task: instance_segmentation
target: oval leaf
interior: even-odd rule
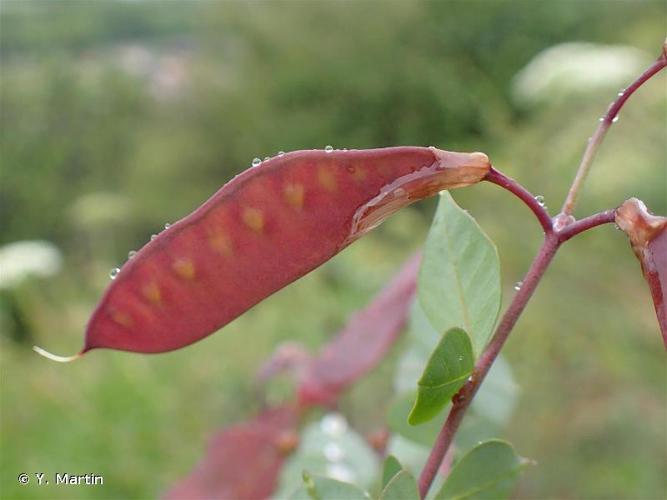
[[[313,500],[366,500],[371,497],[363,490],[352,484],[325,477],[304,472],[303,474],[304,490],[299,490],[290,498],[297,499],[309,498]]]
[[[450,400],[453,395],[462,387],[472,372],[474,365],[471,343],[467,333],[459,328],[453,328],[445,333],[433,352],[419,381],[417,399],[408,419],[410,424],[415,425],[430,420],[438,414]]]
[[[520,471],[529,462],[517,455],[512,446],[507,442],[500,440],[489,440],[478,445],[464,455],[451,471],[444,484],[435,497],[439,500],[490,499],[498,500],[508,498],[518,478]]]
[[[419,494],[416,481],[410,473],[404,470],[401,470],[391,479],[380,495],[380,500],[419,500]]]
[[[387,422],[391,431],[419,444],[426,446],[431,447],[444,422],[444,415],[440,418],[435,418],[430,421],[417,426],[408,424],[408,417],[416,399],[415,391],[398,396],[389,407],[387,415]]]
[[[456,204],[449,193],[442,192],[433,223],[426,242],[418,283],[418,296],[423,309],[437,331],[446,331],[453,327],[460,327],[470,334],[474,352],[477,357],[487,342],[495,324],[501,304],[500,263],[496,247],[473,218]]]
[[[392,455],[386,457],[383,465],[382,486],[383,488],[386,487],[389,482],[392,478],[402,470],[402,467],[400,463],[397,458]]]

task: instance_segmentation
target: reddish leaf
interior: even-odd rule
[[[420,254],[415,254],[406,262],[401,270],[392,280],[365,309],[357,313],[337,336],[323,348],[319,355],[309,362],[301,377],[301,381],[298,391],[301,404],[331,404],[336,401],[343,390],[378,364],[385,356],[402,331],[407,319],[410,305],[415,294],[417,273],[420,261]]]
[[[240,500],[261,499],[269,497],[276,487],[279,474],[286,456],[298,445],[298,437],[296,433],[297,413],[293,407],[282,406],[268,410],[252,421],[227,427],[218,433],[211,439],[206,455],[190,474],[167,493],[164,498],[173,500],[216,499],[229,499]]]
[[[616,211],[616,223],[629,237],[633,250],[640,262],[643,273],[649,285],[665,346],[667,349],[667,217],[661,217],[650,214],[642,201],[632,198],[622,204]]]
[[[300,380],[303,370],[311,358],[310,354],[302,344],[290,341],[279,345],[268,360],[262,366],[257,372],[256,379],[258,383],[262,384],[279,374],[287,372]]]
[[[193,213],[173,225],[147,244],[122,268],[98,305],[88,325],[83,353],[95,348],[107,348],[148,353],[169,351],[186,346],[214,332],[263,299],[317,267],[402,207],[442,190],[469,185],[480,181],[490,169],[488,158],[482,153],[453,153],[426,147],[397,147],[371,150],[332,151],[313,150],[292,152],[270,159],[236,177]]]

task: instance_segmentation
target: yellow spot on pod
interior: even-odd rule
[[[155,282],[151,282],[142,288],[142,293],[147,300],[154,304],[158,304],[162,301],[160,290],[158,286]]]
[[[212,249],[218,253],[227,256],[231,256],[233,253],[233,249],[232,244],[230,240],[223,232],[219,231],[215,231],[210,233],[209,238],[209,244]]]
[[[118,324],[127,328],[131,327],[133,323],[132,319],[128,313],[118,310],[112,310],[110,313],[111,319]]]
[[[302,208],[304,200],[304,187],[302,184],[294,183],[286,183],[283,189],[283,195],[286,202],[292,206],[299,209]]]
[[[264,217],[262,211],[255,208],[247,207],[242,210],[242,219],[246,226],[258,233],[262,233],[264,226]]]
[[[175,273],[180,277],[184,279],[190,280],[194,279],[195,275],[195,268],[192,260],[185,258],[181,258],[176,260],[172,263],[172,267]]]
[[[330,192],[335,192],[338,188],[336,178],[329,168],[323,167],[319,167],[317,176],[319,184],[326,190]]]

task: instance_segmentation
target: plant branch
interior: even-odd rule
[[[559,240],[562,243],[577,235],[587,230],[600,225],[614,222],[616,213],[616,209],[611,209],[585,218],[577,221],[566,226],[557,233]]]
[[[419,492],[422,499],[426,496],[444,456],[451,444],[461,422],[472,400],[505,342],[544,274],[548,266],[560,245],[560,240],[554,232],[548,233],[540,250],[524,279],[522,287],[517,293],[502,318],[492,338],[477,362],[470,379],[453,398],[453,404],[450,412],[438,436],[420,476],[419,481]]]
[[[517,182],[492,168],[484,179],[506,189],[523,201],[533,212],[545,231],[544,242],[529,269],[520,288],[502,317],[493,336],[478,359],[470,378],[452,399],[452,408],[437,437],[427,461],[421,473],[418,483],[420,498],[425,498],[441,464],[452,443],[461,422],[476,393],[483,381],[562,243],[583,232],[603,224],[613,222],[616,210],[608,210],[577,221],[571,215],[577,200],[578,194],[588,173],[593,159],[610,126],[615,122],[619,111],[632,94],[654,75],[667,66],[667,39],[660,57],[641,75],[632,84],[626,88],[610,106],[586,148],[573,183],[569,191],[560,214],[553,219],[533,195]]]
[[[590,170],[591,165],[597,151],[611,125],[616,122],[620,110],[631,95],[653,76],[667,66],[667,55],[663,48],[663,52],[659,58],[631,84],[623,91],[619,93],[617,99],[612,102],[604,116],[600,120],[600,122],[595,132],[589,141],[583,155],[574,180],[570,188],[561,210],[560,217],[566,217],[572,214],[580,191],[585,180]]]
[[[544,232],[548,234],[553,231],[551,218],[544,206],[537,201],[536,197],[532,194],[520,184],[513,179],[504,175],[504,174],[492,167],[484,179],[497,185],[509,191],[523,201],[534,214],[543,228]]]

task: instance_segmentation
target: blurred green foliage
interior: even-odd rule
[[[498,166],[544,196],[552,211],[558,208],[588,136],[616,89],[583,93],[530,109],[511,100],[512,77],[538,52],[555,44],[579,40],[628,45],[656,54],[664,37],[664,2],[228,2],[3,2],[0,6],[0,123],[0,243],[41,238],[57,243],[66,258],[61,274],[0,291],[2,440],[0,494],[4,498],[143,498],[156,496],[193,467],[214,427],[240,419],[257,407],[250,376],[280,340],[296,339],[315,349],[376,291],[401,260],[425,239],[433,201],[405,211],[321,269],[264,302],[218,334],[182,351],[154,357],[98,351],[70,366],[52,365],[29,351],[32,340],[58,353],[78,350],[85,322],[108,279],[108,272],[164,225],[187,214],[256,156],[329,144],[346,148],[414,144],[487,152]],[[665,498],[665,358],[646,288],[623,235],[605,226],[565,246],[508,343],[507,354],[524,392],[507,436],[521,455],[537,459],[515,493],[518,498]],[[580,214],[615,206],[631,194],[642,198],[656,213],[666,213],[664,74],[639,91],[608,135],[578,209]],[[540,239],[540,229],[521,205],[494,186],[483,185],[455,194],[457,201],[473,213],[500,248],[506,298],[524,272]],[[356,427],[364,432],[380,426],[391,397],[392,358],[351,392],[342,405]],[[105,486],[82,488],[19,486],[15,476],[23,472],[103,473]]]

